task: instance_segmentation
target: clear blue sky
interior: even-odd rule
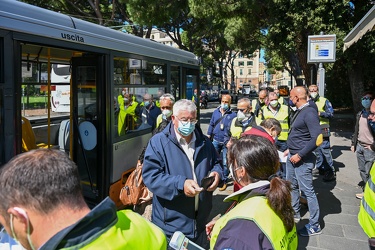
[[[264,49],[261,49],[260,52],[260,62],[264,62],[263,63],[265,62],[264,55]]]

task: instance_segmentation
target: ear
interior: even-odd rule
[[[237,176],[242,178],[246,175],[246,171],[244,167],[242,166],[241,165],[237,171],[239,172],[236,172],[240,174]]]
[[[7,212],[13,215],[13,222],[14,224],[18,223],[21,224],[21,227],[25,233],[27,232],[28,216],[25,210],[21,208],[17,207],[11,207],[13,208],[9,208]]]

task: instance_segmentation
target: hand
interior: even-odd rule
[[[289,153],[289,149],[285,150],[283,153],[284,157],[288,155]]]
[[[365,146],[364,148],[372,151],[371,146]]]
[[[353,152],[356,152],[354,150],[354,146],[351,146],[350,150]]]
[[[194,197],[198,194],[204,189],[200,187],[199,187],[198,183],[191,179],[186,179],[184,183],[184,194],[188,197]]]
[[[291,163],[295,164],[299,162],[301,159],[301,158],[298,154],[298,153],[290,157],[290,159]]]
[[[213,228],[216,223],[216,222],[221,216],[221,214],[219,214],[213,218],[210,222],[206,224],[206,232],[208,240],[210,240],[212,231]]]
[[[218,173],[216,172],[212,172],[208,175],[211,176],[215,176],[215,180],[214,181],[207,189],[207,191],[214,191],[217,187],[220,181],[220,177]]]

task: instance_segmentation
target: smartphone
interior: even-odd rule
[[[173,235],[169,243],[169,245],[172,249],[179,250],[186,250],[184,249],[191,250],[203,250],[205,249],[201,247],[188,239],[182,232],[178,231],[176,231]]]
[[[201,181],[201,187],[205,190],[206,190],[211,186],[215,179],[215,177],[214,176],[210,176],[208,177],[204,177]]]

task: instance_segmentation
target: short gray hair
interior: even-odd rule
[[[168,93],[165,93],[167,94],[163,94],[162,97],[161,95],[159,101],[166,99],[169,99],[172,103],[173,104],[175,103],[175,99],[174,96]]]
[[[148,93],[146,93],[145,95],[144,93],[143,99],[150,100],[154,99],[151,97],[153,96]]]
[[[247,107],[251,107],[252,105],[251,104],[251,100],[248,98],[245,97],[240,99],[237,101],[237,104],[242,103],[246,103]]]
[[[175,115],[179,115],[180,111],[187,111],[191,113],[196,113],[197,108],[193,101],[185,99],[181,99],[176,102],[173,107],[173,114]]]

